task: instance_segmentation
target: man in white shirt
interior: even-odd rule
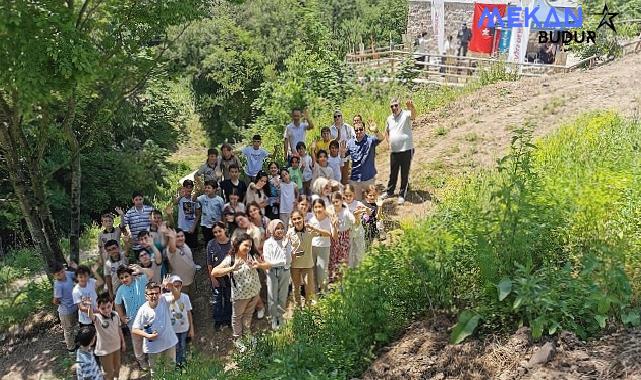
[[[145,294],[147,302],[142,305],[138,311],[132,327],[132,334],[143,337],[143,352],[148,354],[152,378],[154,374],[154,368],[157,363],[170,364],[175,365],[176,361],[176,346],[178,339],[172,326],[171,315],[168,302],[166,297],[162,296],[161,285],[152,281],[147,284],[145,288]],[[174,287],[172,282],[165,282],[165,287],[171,291],[174,300],[180,299],[180,290]]]
[[[310,118],[306,109],[302,113],[300,109],[294,108],[291,114],[292,122],[285,127],[284,136],[284,155],[287,159],[296,154],[296,146],[300,141],[305,142],[306,132],[308,130],[312,130],[314,126],[313,122]],[[301,115],[305,121],[301,122]]]
[[[409,181],[409,173],[411,161],[414,150],[412,131],[412,121],[416,116],[416,111],[412,101],[408,100],[406,103],[408,110],[402,110],[400,106],[398,98],[393,98],[390,103],[392,114],[388,117],[385,130],[385,137],[389,143],[390,153],[390,175],[386,193],[382,197],[382,200],[393,196],[398,178],[399,168],[401,173],[401,183],[397,202],[400,206],[404,203]]]

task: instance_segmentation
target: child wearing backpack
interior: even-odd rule
[[[120,371],[121,361],[121,352],[126,352],[126,346],[118,314],[113,309],[113,299],[108,293],[101,293],[97,299],[97,313],[90,309],[88,314],[94,325],[96,332],[96,341],[95,354],[99,359],[105,375],[105,380],[109,380],[118,379]]]

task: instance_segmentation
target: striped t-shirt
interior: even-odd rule
[[[77,380],[104,380],[102,372],[99,367],[92,351],[86,351],[82,349],[78,349],[76,353],[76,362],[78,365],[78,369],[76,370]]]
[[[142,231],[148,230],[151,223],[150,215],[154,208],[148,205],[143,205],[142,210],[139,210],[134,207],[130,208],[123,217],[122,225],[128,225],[132,236],[131,236],[133,244],[133,249],[143,249],[138,243],[138,234]]]

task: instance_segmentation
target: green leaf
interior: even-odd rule
[[[454,328],[450,337],[450,344],[458,344],[462,342],[465,338],[473,334],[473,333],[476,328],[481,317],[479,314],[468,310],[462,312],[459,316],[458,321]]]
[[[603,329],[607,326],[606,325],[607,316],[601,315],[595,315],[594,317],[597,322],[598,322],[601,329]]]
[[[498,292],[499,301],[502,301],[511,293],[512,289],[512,281],[508,278],[503,278],[505,279],[501,280],[497,286]]]
[[[523,298],[521,297],[517,297],[519,298],[516,298],[513,304],[513,310],[517,310],[520,306],[523,300]]]
[[[610,301],[608,298],[604,297],[599,300],[598,307],[597,306],[598,313],[605,314],[607,313],[610,308]]]
[[[384,342],[388,340],[388,338],[387,334],[383,333],[377,333],[374,335],[374,339],[375,341]]]
[[[630,325],[636,327],[640,325],[641,325],[641,316],[638,310],[634,311],[634,310],[629,312],[622,315],[622,322],[626,325]]]
[[[536,339],[540,338],[543,334],[544,329],[546,324],[545,317],[541,316],[531,322],[532,336],[535,340]]]

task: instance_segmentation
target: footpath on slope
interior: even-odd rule
[[[470,172],[478,168],[492,168],[509,147],[513,130],[529,124],[536,138],[553,132],[564,123],[586,112],[607,109],[615,110],[627,117],[638,117],[641,105],[641,56],[631,55],[615,62],[589,71],[494,84],[464,96],[444,108],[419,117],[414,128],[415,153],[410,179],[410,194],[405,205],[397,207],[394,202],[386,203],[386,209],[394,214],[393,219],[425,217],[433,206],[435,186],[449,174]],[[362,380],[421,379],[554,379],[641,379],[641,328],[610,331],[596,341],[582,342],[573,334],[565,332],[549,339],[556,352],[546,366],[528,364],[529,359],[539,351],[545,342],[533,344],[528,329],[524,327],[511,336],[489,336],[481,340],[472,340],[456,346],[448,344],[450,329],[457,321],[449,316],[436,315],[410,325],[398,340],[380,352],[379,356],[362,376]],[[389,175],[389,158],[386,153],[377,156],[378,182],[383,183]]]
[[[514,82],[503,82],[485,87],[464,96],[442,108],[420,116],[414,124],[415,153],[410,174],[410,193],[404,206],[398,207],[394,202],[386,203],[385,210],[391,213],[393,219],[408,218],[420,219],[428,213],[433,204],[429,201],[435,190],[449,174],[460,174],[484,167],[493,167],[509,147],[513,131],[528,124],[533,128],[534,137],[544,136],[554,131],[562,124],[586,112],[604,109],[614,109],[627,116],[637,115],[641,109],[641,56],[634,54],[595,69],[535,78],[529,78]],[[389,154],[382,148],[376,159],[377,171],[377,183],[386,187],[389,174]]]

